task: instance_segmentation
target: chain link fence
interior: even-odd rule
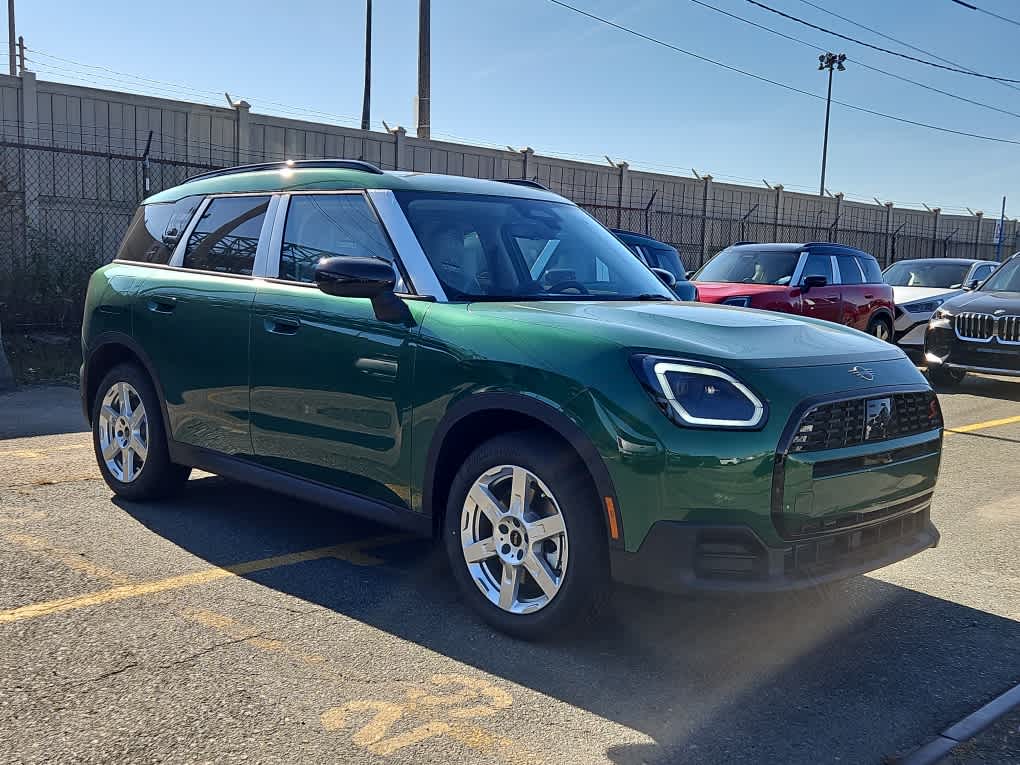
[[[757,189],[716,183],[710,178],[685,178],[627,171],[626,165],[602,166],[532,157],[508,152],[504,159],[487,163],[454,160],[454,144],[434,150],[449,156],[439,169],[416,143],[406,152],[412,162],[401,164],[397,148],[387,166],[416,167],[427,159],[429,168],[479,177],[531,177],[575,202],[607,226],[645,234],[676,247],[688,269],[697,269],[722,249],[736,242],[839,242],[873,253],[883,265],[900,258],[951,257],[996,258],[995,221],[897,209],[848,201],[784,192],[781,187]],[[113,257],[138,203],[148,195],[178,184],[191,175],[247,161],[283,159],[264,148],[246,155],[217,145],[188,144],[188,155],[204,157],[202,162],[87,149],[54,140],[48,143],[0,140],[0,322],[6,327],[76,327],[80,322],[89,274]],[[322,145],[291,154],[295,158],[321,158],[326,155],[368,160],[367,140]],[[173,137],[150,133],[143,146],[172,146]],[[1013,227],[1002,254],[1017,251],[1017,226]]]

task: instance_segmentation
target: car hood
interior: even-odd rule
[[[987,292],[979,290],[962,293],[942,306],[955,312],[966,311],[994,314],[998,309],[1012,315],[1020,314],[1020,292]]]
[[[717,361],[732,367],[781,368],[869,362],[904,358],[901,350],[864,333],[832,323],[772,312],[706,304],[673,302],[538,301],[517,303],[474,303],[469,308],[479,319],[505,321],[509,332],[519,323],[538,324],[561,330],[567,338],[574,333],[596,334],[605,340],[632,349]]]
[[[949,297],[961,293],[962,290],[954,288],[923,287],[901,286],[893,286],[894,302],[898,305],[903,305],[914,302],[937,297]]]

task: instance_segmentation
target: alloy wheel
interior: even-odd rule
[[[98,425],[100,450],[107,469],[121,483],[130,483],[137,479],[145,465],[149,442],[149,426],[144,404],[135,388],[128,383],[121,381],[112,385],[104,396],[99,414]]]
[[[463,504],[460,537],[463,556],[472,579],[489,601],[504,611],[520,614],[535,612],[549,604],[560,591],[568,565],[568,537],[563,515],[555,498],[546,485],[531,471],[516,465],[499,465],[486,471],[472,485]]]
[[[888,325],[883,321],[878,321],[874,324],[873,331],[873,335],[878,339],[888,342],[891,334]]]

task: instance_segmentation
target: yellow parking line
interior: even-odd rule
[[[1020,423],[1020,416],[1012,416],[1010,417],[985,421],[957,427],[955,428],[946,428],[945,433],[966,433],[983,429],[1018,423]]]
[[[20,621],[69,610],[74,610],[177,589],[181,589],[234,576],[241,576],[298,563],[326,558],[336,558],[358,566],[373,566],[381,564],[382,560],[364,552],[362,548],[380,546],[404,540],[406,536],[388,535],[245,562],[224,567],[217,567],[150,582],[116,586],[109,589],[84,595],[65,598],[0,611],[0,624]]]

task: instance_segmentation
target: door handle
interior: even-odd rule
[[[872,294],[866,294],[864,295],[865,299],[871,300],[874,299],[874,295]]]
[[[168,296],[161,296],[150,299],[147,306],[150,311],[162,314],[170,314],[175,310],[177,303],[176,298]]]
[[[273,334],[284,335],[292,335],[296,334],[301,325],[299,320],[282,317],[267,317],[264,321],[264,326],[266,331]]]

